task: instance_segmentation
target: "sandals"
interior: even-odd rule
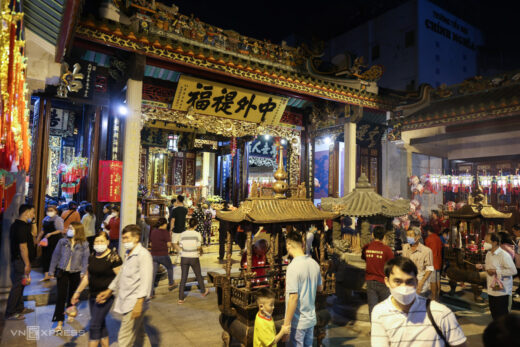
[[[178,303],[179,305],[184,304],[184,300],[178,300]]]
[[[205,297],[210,294],[210,293],[209,289],[206,289],[204,293],[200,294],[203,296],[201,297]]]
[[[6,320],[10,320],[15,321],[24,320],[25,318],[26,317],[22,314],[18,313],[16,314],[15,314],[7,318],[6,319]]]
[[[54,333],[57,335],[61,335],[63,332],[63,325],[56,325],[58,326],[54,329]]]
[[[168,286],[168,290],[171,291],[175,289],[176,287],[177,289],[177,285],[173,284]]]

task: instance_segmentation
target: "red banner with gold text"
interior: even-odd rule
[[[121,198],[121,191],[122,177],[123,163],[120,161],[100,161],[99,164],[98,195],[98,202],[120,202]]]

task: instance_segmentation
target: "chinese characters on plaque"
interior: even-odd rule
[[[228,118],[270,125],[277,125],[281,118],[288,102],[288,98],[258,92],[228,85],[203,80],[187,76],[181,76],[179,81],[172,108],[181,111],[187,111],[190,107],[197,113]]]
[[[120,202],[121,198],[122,171],[123,167],[123,163],[120,161],[100,161],[99,164],[98,193],[98,202]]]

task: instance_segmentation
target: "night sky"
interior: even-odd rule
[[[227,29],[231,29],[248,36],[260,39],[266,38],[274,42],[279,42],[291,34],[295,34],[308,41],[312,39],[325,40],[345,32],[354,27],[407,1],[405,0],[342,0],[336,1],[268,0],[256,1],[232,0],[226,1],[204,0],[177,0],[172,2],[178,6],[181,13],[188,15],[192,13],[203,21]],[[505,68],[520,68],[520,54],[518,16],[511,5],[514,1],[494,0],[430,0],[434,3],[483,31],[487,53],[499,57]]]

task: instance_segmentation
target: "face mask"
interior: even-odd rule
[[[411,237],[407,237],[407,243],[411,244],[409,245],[414,245],[416,243],[415,238]]]
[[[405,285],[403,286],[399,286],[394,288],[390,288],[391,295],[392,295],[394,299],[403,305],[408,305],[412,303],[416,296],[416,290],[415,288],[410,286]]]
[[[98,253],[104,253],[107,249],[107,245],[103,244],[93,245],[94,250]]]
[[[483,246],[484,248],[484,250],[488,251],[492,249],[493,245],[491,243],[485,242]]]
[[[134,242],[127,242],[123,243],[123,246],[125,250],[130,250],[134,248],[135,244]]]
[[[74,237],[75,231],[73,228],[69,228],[67,231],[67,237],[71,238]]]
[[[49,211],[48,213],[47,211],[47,216],[51,218],[55,216],[56,216],[56,212],[54,211]]]

